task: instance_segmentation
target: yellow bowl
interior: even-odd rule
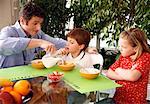
[[[41,59],[37,59],[32,61],[31,60],[31,65],[33,68],[40,69],[44,69],[45,67],[43,64]]]
[[[74,69],[75,65],[74,63],[65,62],[65,64],[62,64],[58,65],[59,68],[65,71],[70,71]]]
[[[80,76],[81,76],[87,79],[94,79],[98,77],[100,72],[98,69],[91,68],[87,68],[91,70],[89,71],[86,69],[85,71],[84,69],[80,70]],[[91,71],[92,69],[93,71],[94,72]]]

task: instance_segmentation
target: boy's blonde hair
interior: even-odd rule
[[[130,28],[129,30],[121,32],[120,37],[121,38],[128,40],[132,47],[136,47],[138,51],[137,51],[134,59],[132,60],[136,60],[142,53],[143,52],[149,52],[150,54],[150,50],[147,42],[147,38],[144,32],[138,28]]]

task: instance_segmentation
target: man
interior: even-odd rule
[[[36,53],[40,52],[43,48],[46,52],[53,52],[57,49],[64,47],[66,43],[66,41],[62,39],[59,39],[53,38],[41,31],[41,25],[44,19],[44,11],[38,6],[30,2],[29,3],[24,6],[24,7],[20,12],[19,20],[14,24],[15,25],[5,27],[1,30],[0,35],[0,68],[3,68],[15,66],[25,65],[29,63],[35,57]]]

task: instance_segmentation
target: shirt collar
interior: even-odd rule
[[[83,51],[79,54],[80,55],[75,58],[73,58],[71,54],[67,55],[72,59],[77,60],[80,60],[84,57],[85,53],[84,51]]]
[[[17,32],[18,32],[19,37],[28,37],[29,38],[22,28],[18,20],[13,26],[14,27],[15,27]],[[38,34],[32,37],[31,35],[31,38],[38,38],[38,36],[36,36],[42,32],[41,30],[37,33]]]
[[[18,20],[14,25],[13,27],[15,27],[17,32],[18,32],[19,37],[27,37],[27,35],[22,28]]]

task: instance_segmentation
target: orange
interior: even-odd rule
[[[13,87],[11,86],[6,86],[8,87],[3,87],[1,88],[1,92],[9,92],[13,90]]]
[[[19,93],[15,91],[10,91],[12,92],[9,92],[13,97],[15,100],[16,104],[22,104],[23,103],[22,98],[22,97]]]
[[[17,81],[14,85],[14,91],[15,91],[24,96],[28,94],[29,93],[31,88],[31,84],[26,80],[19,80],[21,81]]]
[[[0,86],[11,86],[15,83],[10,80],[5,78],[1,78],[0,76]]]

